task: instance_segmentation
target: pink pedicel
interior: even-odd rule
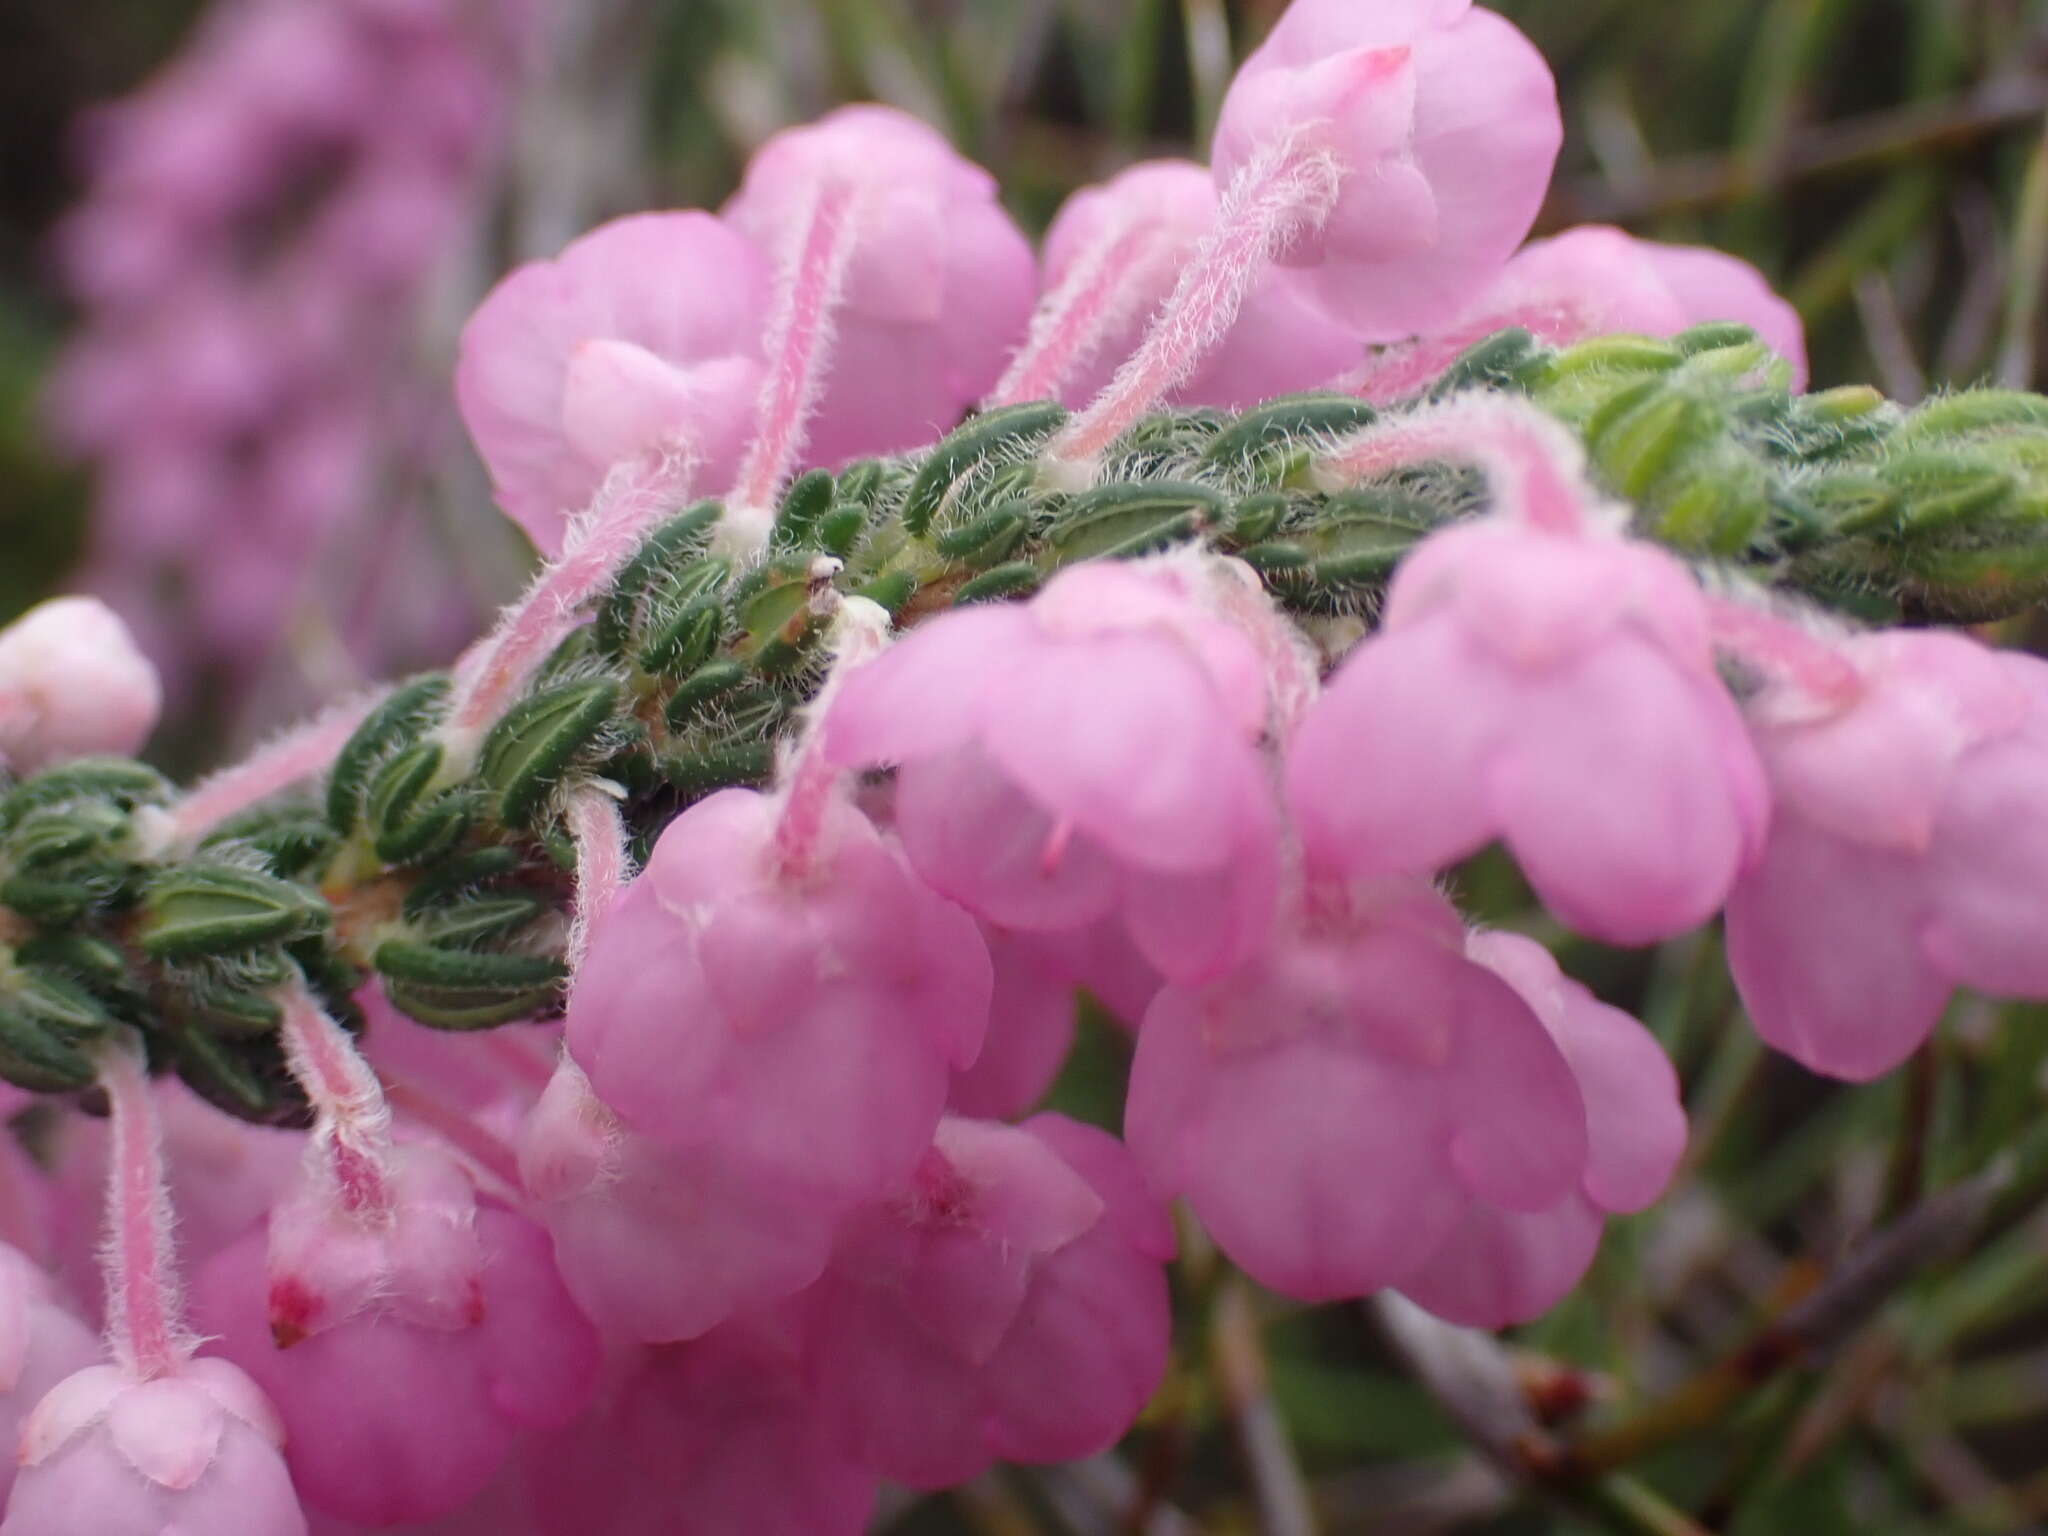
[[[2002,997],[2048,998],[2048,949],[2041,942],[2048,900],[2048,665],[2030,656],[1989,650],[1964,637],[1916,630],[1819,641],[1852,666],[1852,687],[1821,693],[1804,672],[1786,672],[1777,649],[1747,645],[1744,657],[1769,679],[1749,704],[1750,723],[1770,777],[1777,808],[1762,860],[1736,887],[1728,908],[1729,959],[1747,1010],[1764,1038],[1819,1073],[1855,1080],[1871,1079],[1898,1065],[1926,1039],[1959,984]]]
[[[1163,1265],[1174,1249],[1165,1211],[1145,1190],[1122,1145],[1099,1130],[1050,1114],[1014,1127],[948,1118],[905,1189],[849,1222],[814,1304],[810,1344],[810,1379],[823,1417],[852,1458],[886,1477],[924,1489],[968,1480],[997,1459],[1028,1463],[1077,1459],[1108,1448],[1127,1430],[1165,1371],[1170,1320]]]
[[[1703,322],[1733,322],[1747,325],[1790,366],[1790,388],[1803,391],[1808,376],[1803,321],[1755,268],[1738,258],[1710,249],[1645,241],[1609,226],[1584,226],[1526,245],[1456,319],[1408,344],[1387,349],[1366,368],[1360,392],[1377,401],[1391,401],[1424,389],[1468,347],[1504,328],[1522,327],[1544,342],[1561,346],[1613,331],[1667,337]]]
[[[1262,1285],[1305,1302],[1367,1295],[1419,1271],[1454,1235],[1476,1202],[1511,1213],[1547,1213],[1579,1191],[1590,1164],[1587,1103],[1562,1048],[1519,994],[1491,970],[1465,957],[1463,926],[1447,902],[1420,885],[1324,886],[1309,891],[1303,911],[1278,923],[1260,953],[1231,977],[1205,988],[1168,987],[1154,1002],[1139,1033],[1125,1123],[1131,1146],[1153,1189],[1183,1196],[1226,1254]]]
[[[762,373],[760,349],[769,301],[770,266],[753,244],[706,212],[639,214],[603,226],[571,244],[554,260],[527,264],[500,282],[464,327],[455,387],[462,416],[492,476],[500,504],[547,556],[561,552],[569,520],[593,500],[614,464],[678,451],[700,462],[694,485],[706,495],[726,489],[738,467]]]
[[[168,1188],[177,1216],[178,1253],[181,1263],[194,1270],[263,1222],[269,1210],[296,1182],[305,1140],[300,1133],[253,1125],[222,1113],[174,1078],[152,1079],[150,1089],[166,1159]],[[71,1114],[58,1121],[45,1153],[52,1214],[52,1245],[58,1275],[71,1293],[96,1308],[90,1315],[96,1321],[101,1216],[95,1200],[110,1173],[111,1129],[105,1120]]]
[[[1225,971],[1256,943],[1270,912],[1278,870],[1277,833],[1267,771],[1258,746],[1270,720],[1270,691],[1259,650],[1238,626],[1217,616],[1204,595],[1205,573],[1190,563],[1087,564],[1060,575],[1029,605],[976,607],[934,618],[848,679],[826,722],[825,749],[838,763],[897,765],[896,818],[905,849],[922,878],[989,922],[1029,932],[1075,932],[1116,913],[1147,960],[1169,975],[1195,980]]]
[[[1533,45],[1502,17],[1461,0],[1392,0],[1364,6],[1353,0],[1295,0],[1261,47],[1245,61],[1224,101],[1212,155],[1220,187],[1271,146],[1296,133],[1335,156],[1344,174],[1335,205],[1321,225],[1282,254],[1328,314],[1369,341],[1395,341],[1450,322],[1497,274],[1527,235],[1544,196],[1563,135],[1553,79]]]
[[[1431,873],[1501,839],[1548,908],[1577,931],[1613,944],[1647,944],[1706,922],[1760,849],[1770,808],[1762,774],[1740,714],[1716,671],[1704,593],[1673,556],[1609,531],[1571,459],[1549,460],[1544,444],[1562,452],[1569,438],[1550,425],[1532,441],[1505,438],[1522,413],[1482,403],[1380,434],[1393,441],[1414,430],[1416,457],[1478,458],[1492,469],[1497,512],[1432,534],[1402,563],[1390,587],[1380,628],[1342,664],[1295,740],[1286,768],[1287,795],[1311,866],[1348,877]],[[1435,431],[1453,420],[1468,434],[1455,446]]]
[[[755,425],[763,438],[806,442],[800,455],[777,452],[770,482],[802,464],[835,465],[855,457],[899,451],[938,439],[992,387],[1024,333],[1037,285],[1031,246],[998,202],[993,177],[954,152],[939,133],[905,113],[873,104],[842,108],[807,126],[785,130],[762,145],[721,217],[785,270],[785,283],[804,275],[801,252],[822,209],[841,224],[842,248],[818,336],[768,364],[793,374],[787,400]]]
[[[156,670],[141,652],[121,619],[95,598],[67,597],[44,602],[0,630],[0,765],[24,776],[72,758],[93,755],[125,755],[137,752],[156,726],[162,697]]]
[[[1486,933],[1467,939],[1467,956],[1508,982],[1549,1032],[1571,1068],[1586,1108],[1588,1158],[1576,1188],[1545,1211],[1517,1211],[1474,1197],[1456,1227],[1425,1263],[1396,1282],[1399,1290],[1428,1310],[1456,1324],[1491,1329],[1524,1322],[1548,1310],[1580,1280],[1597,1247],[1606,1214],[1640,1211],[1661,1196],[1686,1146],[1687,1125],[1676,1072],[1655,1039],[1634,1018],[1595,999],[1585,987],[1563,975],[1548,951],[1518,934]]]
[[[194,1340],[182,1319],[161,1143],[139,1043],[117,1038],[101,1046],[101,1081],[110,1105],[112,1130],[106,1198],[108,1232],[104,1255],[109,1363],[86,1365],[52,1385],[22,1424],[16,1476],[0,1529],[7,1536],[158,1536],[183,1529],[227,1536],[306,1536],[306,1521],[280,1452],[285,1433],[275,1411],[251,1377],[225,1360],[193,1358]]]
[[[1052,397],[1078,409],[1104,388],[1121,362],[1136,351],[1148,323],[1173,292],[1181,271],[1216,224],[1220,197],[1208,169],[1187,161],[1145,162],[1069,197],[1046,233],[1044,293],[1029,340],[990,399],[996,406]],[[1167,397],[1174,404],[1242,409],[1276,395],[1324,385],[1357,368],[1362,344],[1331,323],[1304,294],[1299,276],[1276,267],[1255,284],[1235,322],[1189,379]]]

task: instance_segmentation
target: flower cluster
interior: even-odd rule
[[[136,95],[89,118],[83,140],[92,190],[59,231],[58,260],[87,322],[61,363],[49,405],[58,436],[99,471],[90,581],[143,627],[152,651],[184,686],[195,668],[230,666],[266,654],[297,607],[314,601],[371,666],[459,641],[463,621],[438,582],[400,613],[395,573],[437,558],[408,519],[369,542],[413,550],[335,593],[330,565],[336,536],[383,506],[414,507],[427,465],[446,448],[446,407],[420,379],[416,332],[427,287],[472,223],[485,176],[501,155],[522,60],[532,50],[541,13],[533,0],[477,7],[448,0],[251,0],[214,7],[187,50]],[[377,589],[375,625],[364,624],[365,592]]]
[[[770,141],[725,211],[638,215],[508,277],[466,330],[457,392],[502,502],[550,558],[531,591],[451,669],[335,711],[184,796],[124,760],[154,705],[95,609],[47,612],[0,636],[0,749],[25,777],[0,797],[0,1075],[35,1093],[103,1092],[108,1120],[64,1116],[36,1165],[6,1142],[0,1387],[25,1429],[3,1536],[98,1530],[533,1532],[857,1531],[884,1480],[922,1490],[1113,1446],[1161,1383],[1170,1349],[1171,1202],[1254,1281],[1308,1304],[1395,1289],[1443,1320],[1490,1329],[1541,1314],[1586,1271],[1609,1217],[1656,1201],[1687,1142],[1676,1074],[1651,1035],[1519,933],[1473,929],[1447,894],[1462,860],[1500,844],[1557,923],[1609,945],[1646,945],[1725,916],[1734,978],[1764,1037],[1821,1071],[1868,1077],[1917,1047],[1955,986],[2048,998],[2037,933],[2048,893],[2048,664],[1940,630],[1854,632],[1750,583],[1743,566],[1825,587],[1855,560],[1985,602],[1962,559],[2013,537],[1995,511],[2041,458],[2042,401],[1987,395],[1910,419],[1859,393],[1792,399],[1798,333],[1746,268],[1593,230],[1520,251],[1559,140],[1549,75],[1512,27],[1460,0],[1296,0],[1225,102],[1213,168],[1147,165],[1080,195],[1054,226],[1043,280],[985,176],[900,113],[857,107]],[[1085,991],[1134,1036],[1120,1133],[1043,1110]],[[110,1361],[98,1362],[79,1316],[99,1274]],[[110,1217],[98,1256],[77,1213],[99,1185]]]

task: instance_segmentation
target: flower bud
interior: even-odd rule
[[[71,758],[100,754],[125,755],[135,752],[154,728],[161,704],[161,690],[155,669],[141,653],[120,618],[94,598],[72,597],[49,600],[0,631],[0,764],[24,776]]]

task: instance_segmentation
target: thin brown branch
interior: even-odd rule
[[[1737,1403],[1780,1374],[1822,1356],[1866,1322],[1914,1276],[1957,1250],[1979,1229],[2010,1182],[2012,1168],[2003,1165],[1930,1198],[1857,1249],[1827,1280],[1732,1352],[1636,1416],[1563,1446],[1553,1474],[1567,1481],[1598,1477],[1718,1420]]]
[[[1308,1489],[1270,1390],[1264,1349],[1249,1284],[1241,1276],[1231,1276],[1218,1295],[1211,1319],[1211,1353],[1216,1378],[1254,1483],[1261,1513],[1260,1529],[1270,1536],[1315,1536],[1318,1528]]]
[[[2030,72],[1993,80],[1968,95],[1862,115],[1818,126],[1787,141],[1781,153],[1766,162],[1722,153],[1665,159],[1636,184],[1618,188],[1597,177],[1558,185],[1538,221],[1541,232],[1584,222],[1634,223],[1671,214],[1727,205],[1805,181],[1852,174],[1927,156],[1953,153],[2048,113],[2048,76]]]

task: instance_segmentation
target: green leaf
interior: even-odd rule
[[[698,557],[707,545],[710,531],[724,512],[722,502],[707,499],[654,530],[620,572],[598,610],[592,633],[598,649],[616,660],[625,661],[634,647],[642,598],[652,586],[659,587],[662,574]]]
[[[1104,485],[1072,498],[1047,529],[1046,539],[1058,564],[1064,565],[1090,559],[1126,558],[1166,547],[1226,523],[1229,504],[1226,497],[1210,487],[1188,482],[1156,481]]]
[[[526,696],[492,729],[479,754],[479,773],[496,794],[496,815],[505,826],[529,828],[552,791],[575,762],[603,740],[620,704],[620,684],[608,677],[561,684]]]
[[[136,940],[148,957],[160,961],[180,961],[237,954],[262,946],[313,936],[325,930],[330,920],[328,909],[309,889],[291,882],[227,866],[186,865],[167,869],[155,878],[145,896],[143,914],[136,928]]]
[[[0,1002],[0,1076],[20,1087],[37,1093],[62,1093],[90,1087],[96,1076],[92,1061],[75,1043],[5,1002]]]
[[[1018,459],[1036,451],[1069,417],[1065,409],[1054,402],[1033,402],[986,411],[947,436],[929,451],[907,493],[900,518],[911,537],[926,537],[938,513],[957,500],[970,478],[993,462]]]
[[[0,833],[12,831],[31,811],[78,802],[102,801],[129,812],[144,805],[168,804],[177,792],[170,782],[150,767],[122,758],[95,757],[78,759],[28,779],[0,798]]]
[[[1247,411],[1212,439],[1202,457],[1213,465],[1246,466],[1275,450],[1288,450],[1305,441],[1323,442],[1362,430],[1379,420],[1376,408],[1357,396],[1330,392],[1317,392],[1284,396]]]
[[[665,708],[665,718],[671,730],[682,731],[712,704],[748,682],[749,674],[746,668],[733,661],[713,661],[700,667],[675,686]]]
[[[325,813],[336,831],[344,835],[353,832],[363,813],[363,798],[372,774],[388,756],[414,741],[440,718],[451,684],[445,673],[423,675],[403,684],[372,711],[341,748],[329,777]]]

